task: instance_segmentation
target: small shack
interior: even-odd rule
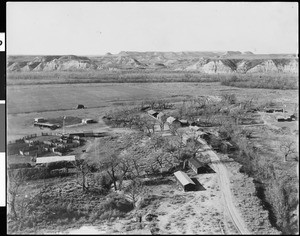
[[[157,117],[157,119],[161,120],[161,119],[164,115],[164,113],[163,112],[159,112],[156,117]]]
[[[96,123],[96,121],[92,119],[82,119],[82,123],[84,124],[87,124]]]
[[[201,168],[204,166],[203,163],[202,163],[198,160],[194,158],[191,158],[188,162],[189,167],[197,174],[198,174],[202,173]]]
[[[20,155],[27,156],[34,156],[38,154],[39,152],[40,154],[40,151],[38,147],[34,146],[28,146],[30,147],[26,147],[19,150]]]
[[[61,126],[57,124],[45,123],[38,122],[34,123],[34,126],[37,126],[41,128],[48,128],[52,130],[54,130],[60,127]]]
[[[171,116],[169,116],[166,120],[167,123],[172,124],[176,119],[177,121],[177,119]]]
[[[193,181],[193,180],[190,179],[187,174],[181,171],[178,171],[174,173],[174,175],[179,184],[183,187],[184,191],[191,191],[195,190],[196,185]]]
[[[45,121],[47,120],[42,117],[36,117],[38,118],[34,118],[34,122],[37,123],[42,122],[40,123],[47,122]]]
[[[84,109],[85,108],[84,105],[80,104],[79,103],[76,107],[76,109]]]
[[[148,112],[147,110],[148,115],[155,117],[157,117],[157,116],[159,113],[153,110],[149,110]]]
[[[189,124],[188,120],[182,119],[180,120],[179,121],[182,127],[186,127],[190,125]]]

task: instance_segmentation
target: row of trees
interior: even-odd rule
[[[237,76],[235,75],[230,78],[225,79],[221,81],[222,85],[238,87],[251,88],[256,88],[277,89],[298,89],[298,77],[297,75],[287,74],[272,74],[274,75],[266,74],[258,74],[256,75],[239,75]]]

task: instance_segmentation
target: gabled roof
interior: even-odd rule
[[[177,119],[171,116],[167,118],[166,121],[171,124],[172,123],[176,120],[177,120]]]
[[[146,112],[151,115],[152,115],[156,113],[157,113],[157,112],[153,110],[150,110]]]
[[[188,161],[197,168],[204,166],[203,165],[200,161],[194,158],[192,158]]]
[[[195,185],[195,183],[189,178],[187,174],[181,171],[178,171],[174,173],[175,176],[182,184],[183,185],[191,184]]]
[[[160,117],[164,115],[164,113],[163,112],[159,112],[157,116],[158,117]]]
[[[56,156],[44,157],[36,158],[36,162],[37,164],[48,163],[62,161],[75,161],[75,155],[70,155],[72,156]]]

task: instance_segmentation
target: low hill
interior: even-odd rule
[[[260,73],[264,72],[285,73],[298,73],[298,56],[289,54],[255,54],[249,51],[243,52],[237,51],[215,52],[192,52],[188,51],[178,52],[145,52],[123,51],[117,54],[108,53],[102,56],[92,56],[88,57],[84,56],[68,55],[34,56],[8,56],[7,61],[7,71],[62,71],[117,70],[156,70],[193,71],[211,74],[224,73]]]

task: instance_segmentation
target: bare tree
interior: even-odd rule
[[[281,143],[280,148],[280,149],[282,153],[284,158],[284,162],[286,162],[288,157],[291,156],[291,155],[296,153],[295,142],[291,141],[285,141]]]
[[[119,158],[119,161],[118,170],[120,174],[119,178],[120,184],[119,182],[119,187],[120,191],[122,189],[122,185],[123,181],[127,174],[130,174],[128,173],[132,172],[132,167],[130,162],[130,158],[129,155],[123,155],[123,156]]]
[[[139,198],[140,197],[145,193],[146,189],[146,188],[143,184],[139,179],[133,179],[128,187],[125,188],[125,193],[130,199],[134,208],[136,207],[136,204]]]
[[[9,181],[8,191],[9,195],[8,196],[8,207],[9,205],[8,212],[10,212],[15,220],[18,218],[18,215],[16,211],[16,197],[19,191],[19,187],[25,182],[25,175],[22,169],[14,169],[8,171],[8,183]]]
[[[75,164],[74,162],[73,164],[77,170],[77,181],[82,187],[83,192],[87,191],[88,189],[87,176],[90,172],[90,167],[86,161],[82,159],[80,160],[76,160]],[[78,176],[78,172],[79,172],[81,176],[81,180],[79,180]]]
[[[118,170],[118,167],[120,163],[119,161],[118,154],[116,153],[114,153],[107,156],[102,159],[101,158],[100,164],[102,169],[105,170],[110,177],[113,182],[115,191],[117,190],[117,187],[116,182],[118,178],[117,174]]]

